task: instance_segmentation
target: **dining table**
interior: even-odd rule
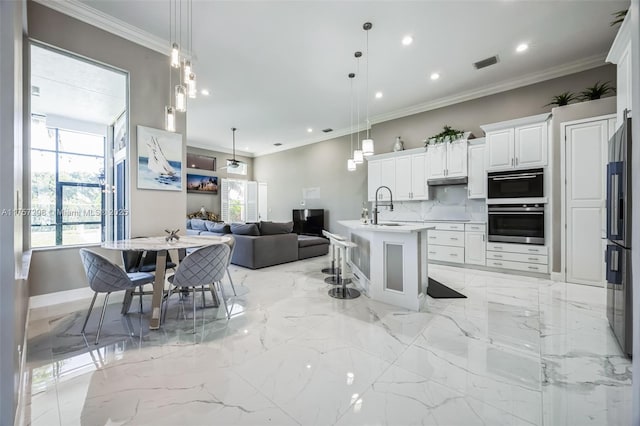
[[[162,300],[164,296],[166,267],[167,254],[169,250],[190,249],[219,244],[226,244],[232,239],[227,236],[203,236],[187,235],[168,241],[166,236],[132,238],[112,241],[106,241],[101,244],[102,248],[111,250],[130,251],[157,252],[156,261],[155,277],[153,287],[151,318],[149,324],[150,330],[155,330],[160,329]]]

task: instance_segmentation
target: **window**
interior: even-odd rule
[[[243,180],[225,179],[227,183],[226,187],[227,203],[227,208],[223,208],[222,218],[224,222],[230,223],[237,222],[244,222],[246,219],[246,196],[247,182]],[[224,187],[222,191],[226,191]]]
[[[85,133],[57,128],[46,127],[45,117],[34,115],[32,119],[31,156],[31,247],[38,247],[99,243],[103,240],[104,210],[105,196],[102,185],[104,177],[105,162],[104,158],[105,136]]]

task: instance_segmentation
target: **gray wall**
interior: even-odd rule
[[[205,171],[197,169],[187,169],[187,173],[197,174],[209,176],[217,176],[219,186],[221,178],[227,178],[253,180],[253,158],[245,157],[236,155],[236,158],[247,163],[247,175],[245,176],[230,174],[227,173],[227,169],[220,169],[226,165],[226,158],[232,158],[231,154],[208,150],[202,148],[189,146],[186,151],[189,153],[217,158],[217,170],[214,172]],[[203,205],[207,211],[220,215],[221,209],[220,191],[217,195],[192,193],[187,193],[187,212],[190,213],[200,210]]]
[[[357,172],[347,172],[345,163],[350,155],[349,137],[346,136],[254,159],[254,179],[268,183],[268,204],[272,211],[270,220],[290,220],[291,209],[301,208],[302,188],[321,187],[321,200],[307,200],[306,208],[325,208],[330,219],[326,223],[331,231],[341,232],[336,220],[359,218],[362,204],[367,199],[366,188],[367,178],[366,163],[358,167]],[[590,70],[442,108],[376,124],[372,127],[371,134],[375,142],[376,154],[391,152],[396,136],[401,136],[407,149],[422,147],[424,139],[440,132],[445,124],[461,130],[471,131],[477,138],[483,136],[480,125],[549,112],[552,107],[543,107],[555,95],[567,90],[578,92],[598,81],[616,81],[616,68],[611,65],[604,65]]]
[[[588,102],[583,102],[560,107],[553,108],[552,112],[553,116],[552,125],[552,144],[549,150],[552,157],[552,171],[555,182],[551,196],[552,201],[551,222],[552,227],[551,231],[552,253],[552,272],[561,272],[563,268],[562,263],[561,241],[563,232],[562,228],[561,189],[561,169],[562,165],[561,160],[561,124],[570,121],[616,113],[616,97],[610,97]]]
[[[168,57],[38,4],[28,1],[29,36],[34,39],[122,70],[129,74],[129,159],[137,159],[136,125],[141,125],[160,129],[164,128],[164,108],[169,90]],[[130,161],[130,231],[132,236],[164,234],[164,228],[184,228],[187,201],[186,190],[179,192],[144,190],[137,189],[137,173],[135,161]],[[33,257],[33,277],[29,294],[35,295],[58,291],[65,289],[82,287],[86,285],[77,249],[39,250]],[[186,159],[186,122],[184,114],[178,114],[177,132],[183,134],[183,165]],[[183,178],[186,171],[183,167]],[[54,282],[50,277],[56,277]]]
[[[23,70],[22,66],[24,1],[2,2],[0,4],[0,180],[0,209],[14,210],[22,208],[23,186],[22,153],[23,145]],[[23,251],[22,216],[9,213],[0,215],[0,343],[0,421],[1,425],[10,425],[14,423],[14,416],[19,393],[21,350],[24,337],[27,303],[28,303],[26,282],[22,265]]]
[[[359,218],[363,202],[367,199],[366,181],[367,177],[366,164],[360,165],[355,172],[346,171],[347,159],[350,155],[349,137],[346,136],[254,159],[254,180],[268,183],[268,198],[269,220],[280,221],[289,221],[292,217],[291,209],[310,208],[325,208],[325,229],[334,230],[338,227],[337,220]],[[320,188],[320,199],[303,200],[303,188],[315,188]]]

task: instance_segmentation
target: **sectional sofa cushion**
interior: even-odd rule
[[[260,236],[260,230],[256,224],[232,223],[230,227],[231,233],[235,235],[241,235]]]
[[[208,231],[216,233],[225,234],[231,233],[231,229],[229,225],[228,224],[208,221],[207,220],[205,224]]]
[[[191,225],[191,229],[196,230],[203,231],[207,231],[206,222],[208,222],[202,219],[201,219],[194,218],[190,220]]]
[[[293,222],[260,222],[260,235],[269,235],[288,234],[292,232],[293,228]]]

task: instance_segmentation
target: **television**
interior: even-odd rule
[[[292,209],[293,228],[293,232],[299,235],[305,235],[322,236],[322,232],[324,228],[324,209]]]

